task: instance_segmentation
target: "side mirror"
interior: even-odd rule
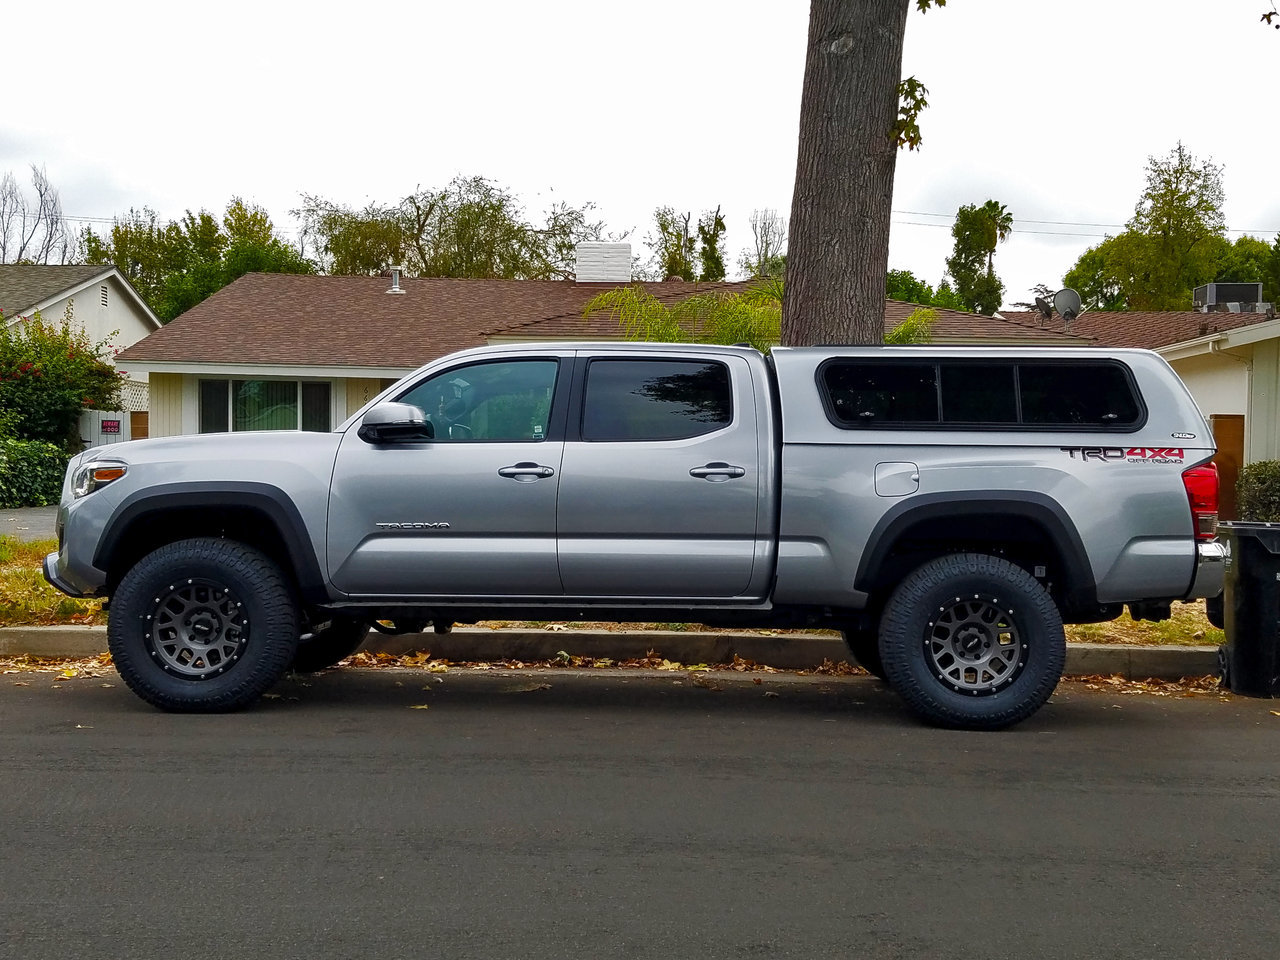
[[[434,428],[422,409],[414,405],[395,402],[383,402],[368,410],[362,418],[357,434],[364,441],[371,444],[380,444],[434,439]]]

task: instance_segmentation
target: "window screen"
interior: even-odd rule
[[[607,359],[592,361],[588,369],[582,429],[584,439],[593,441],[674,440],[700,436],[728,426],[732,421],[732,395],[728,368],[722,363],[696,361]]]
[[[869,426],[886,423],[937,423],[939,416],[935,365],[895,363],[873,364],[836,362],[828,365],[822,371],[823,384],[836,419],[843,426]]]
[[[227,432],[229,428],[228,380],[200,380],[199,385],[199,433]]]

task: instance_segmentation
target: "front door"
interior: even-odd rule
[[[567,596],[637,598],[734,598],[743,595],[750,583],[756,547],[760,471],[756,416],[749,369],[741,357],[679,358],[669,355],[596,357],[587,362],[580,417],[569,429],[560,484],[559,523],[560,572]]]
[[[555,517],[564,440],[553,436],[550,426],[561,363],[555,356],[466,363],[429,376],[396,399],[422,408],[434,425],[434,440],[371,445],[357,436],[358,424],[348,429],[339,447],[330,497],[328,555],[331,580],[338,589],[355,596],[456,599],[483,596],[557,597],[563,593],[557,567]]]

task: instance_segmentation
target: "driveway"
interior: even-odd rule
[[[23,541],[50,540],[56,538],[55,525],[57,506],[0,509],[0,536],[11,536]]]

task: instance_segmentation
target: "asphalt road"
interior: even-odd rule
[[[170,716],[151,710],[111,675],[55,682],[48,673],[0,676],[0,956],[7,958],[510,958],[810,958],[1276,957],[1280,952],[1280,721],[1272,701],[1127,697],[1069,684],[1031,721],[1000,735],[942,732],[919,725],[872,679],[736,678],[702,690],[686,676],[607,673],[472,674],[345,670],[285,684],[256,710],[228,716]]]

